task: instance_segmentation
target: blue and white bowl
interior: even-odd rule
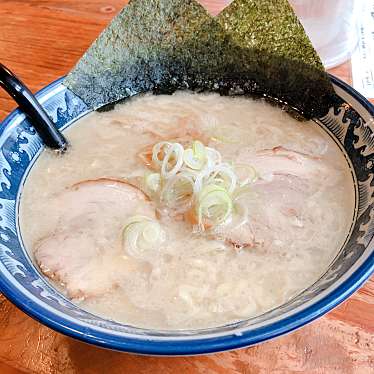
[[[331,108],[328,115],[316,120],[335,140],[348,160],[355,186],[355,213],[350,232],[343,247],[324,275],[313,285],[286,304],[255,318],[220,327],[201,330],[163,331],[135,328],[95,316],[74,305],[49,284],[31,260],[24,246],[19,226],[19,203],[23,185],[31,168],[43,149],[40,138],[22,113],[18,109],[7,117],[0,128],[0,291],[23,311],[44,324],[62,333],[96,345],[122,351],[158,355],[187,355],[208,353],[238,348],[259,343],[294,330],[323,315],[351,295],[374,271],[374,108],[364,97],[336,78],[331,77],[335,90],[342,102]],[[39,92],[37,98],[60,129],[65,129],[90,112],[84,103],[63,85],[61,78]]]

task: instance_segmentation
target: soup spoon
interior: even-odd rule
[[[56,127],[45,111],[30,90],[8,69],[0,63],[0,85],[17,103],[23,112],[29,119],[44,143],[48,147],[63,152],[67,149],[68,141]]]

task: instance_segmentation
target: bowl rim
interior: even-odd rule
[[[374,272],[374,247],[373,247],[370,254],[356,270],[335,289],[316,302],[304,309],[269,325],[250,330],[217,337],[189,339],[167,340],[153,340],[145,335],[144,337],[123,337],[89,329],[71,321],[63,320],[27,298],[18,290],[0,273],[0,290],[6,297],[10,301],[20,309],[31,317],[56,331],[85,342],[109,349],[139,354],[169,356],[205,354],[235,349],[257,344],[291,332],[303,326],[328,312],[340,304],[362,285]],[[374,117],[374,106],[364,97],[350,86],[334,76],[330,75],[332,83],[347,93],[354,99],[368,112],[370,116]],[[44,98],[62,83],[64,76],[41,89],[36,95],[38,99]],[[17,117],[24,115],[17,108],[5,118],[0,129],[0,136],[4,131]],[[374,245],[374,239],[369,244],[369,247]]]

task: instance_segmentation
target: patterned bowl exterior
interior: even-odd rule
[[[315,121],[332,136],[345,155],[350,166],[355,184],[356,206],[351,230],[343,247],[325,274],[313,285],[289,302],[256,318],[225,326],[201,330],[161,331],[136,328],[100,318],[80,309],[54,289],[42,276],[31,260],[23,245],[19,227],[19,200],[24,182],[31,167],[43,149],[40,138],[22,113],[17,109],[6,118],[0,130],[0,290],[15,304],[26,313],[55,330],[93,344],[121,351],[158,355],[182,355],[201,354],[226,350],[252,345],[270,339],[298,328],[329,311],[349,296],[373,273],[374,265],[374,108],[368,101],[346,84],[331,76],[336,92],[343,101],[330,109],[329,114]],[[37,94],[38,99],[60,129],[64,129],[89,112],[84,103],[63,85],[61,79],[46,87]]]

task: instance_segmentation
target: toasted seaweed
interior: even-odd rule
[[[302,26],[287,0],[235,0],[217,16],[217,21],[230,36],[233,42],[243,53],[246,79],[255,81],[257,86],[255,90],[287,103],[291,106],[296,108],[308,117],[314,117],[324,115],[336,98],[329,78],[317,53],[313,47]]]
[[[332,88],[319,58],[306,36],[302,27],[286,1],[264,0],[236,0],[216,18],[211,17],[204,8],[194,0],[133,0],[119,14],[88,50],[63,83],[80,97],[93,109],[98,109],[142,92],[171,93],[178,89],[205,90],[216,91],[224,95],[248,94],[267,97],[286,104],[308,117],[324,115],[331,104]]]
[[[289,3],[288,0],[235,0],[218,15],[217,20],[221,24],[225,31],[229,32],[236,44],[242,47],[254,49],[266,52],[272,51],[279,56],[307,64],[323,72],[324,68],[320,59],[317,53],[314,49],[302,26]]]
[[[210,58],[209,51],[216,51],[217,44],[223,45],[222,38],[227,39],[221,27],[206,11],[200,4],[193,0],[133,0],[119,14],[88,50],[63,83],[84,100],[89,107],[96,109],[102,106],[141,92],[157,89],[165,92],[174,90],[183,86],[189,89],[189,82],[202,80],[201,85],[204,85],[207,71],[217,76],[216,67],[220,66],[218,61]]]

